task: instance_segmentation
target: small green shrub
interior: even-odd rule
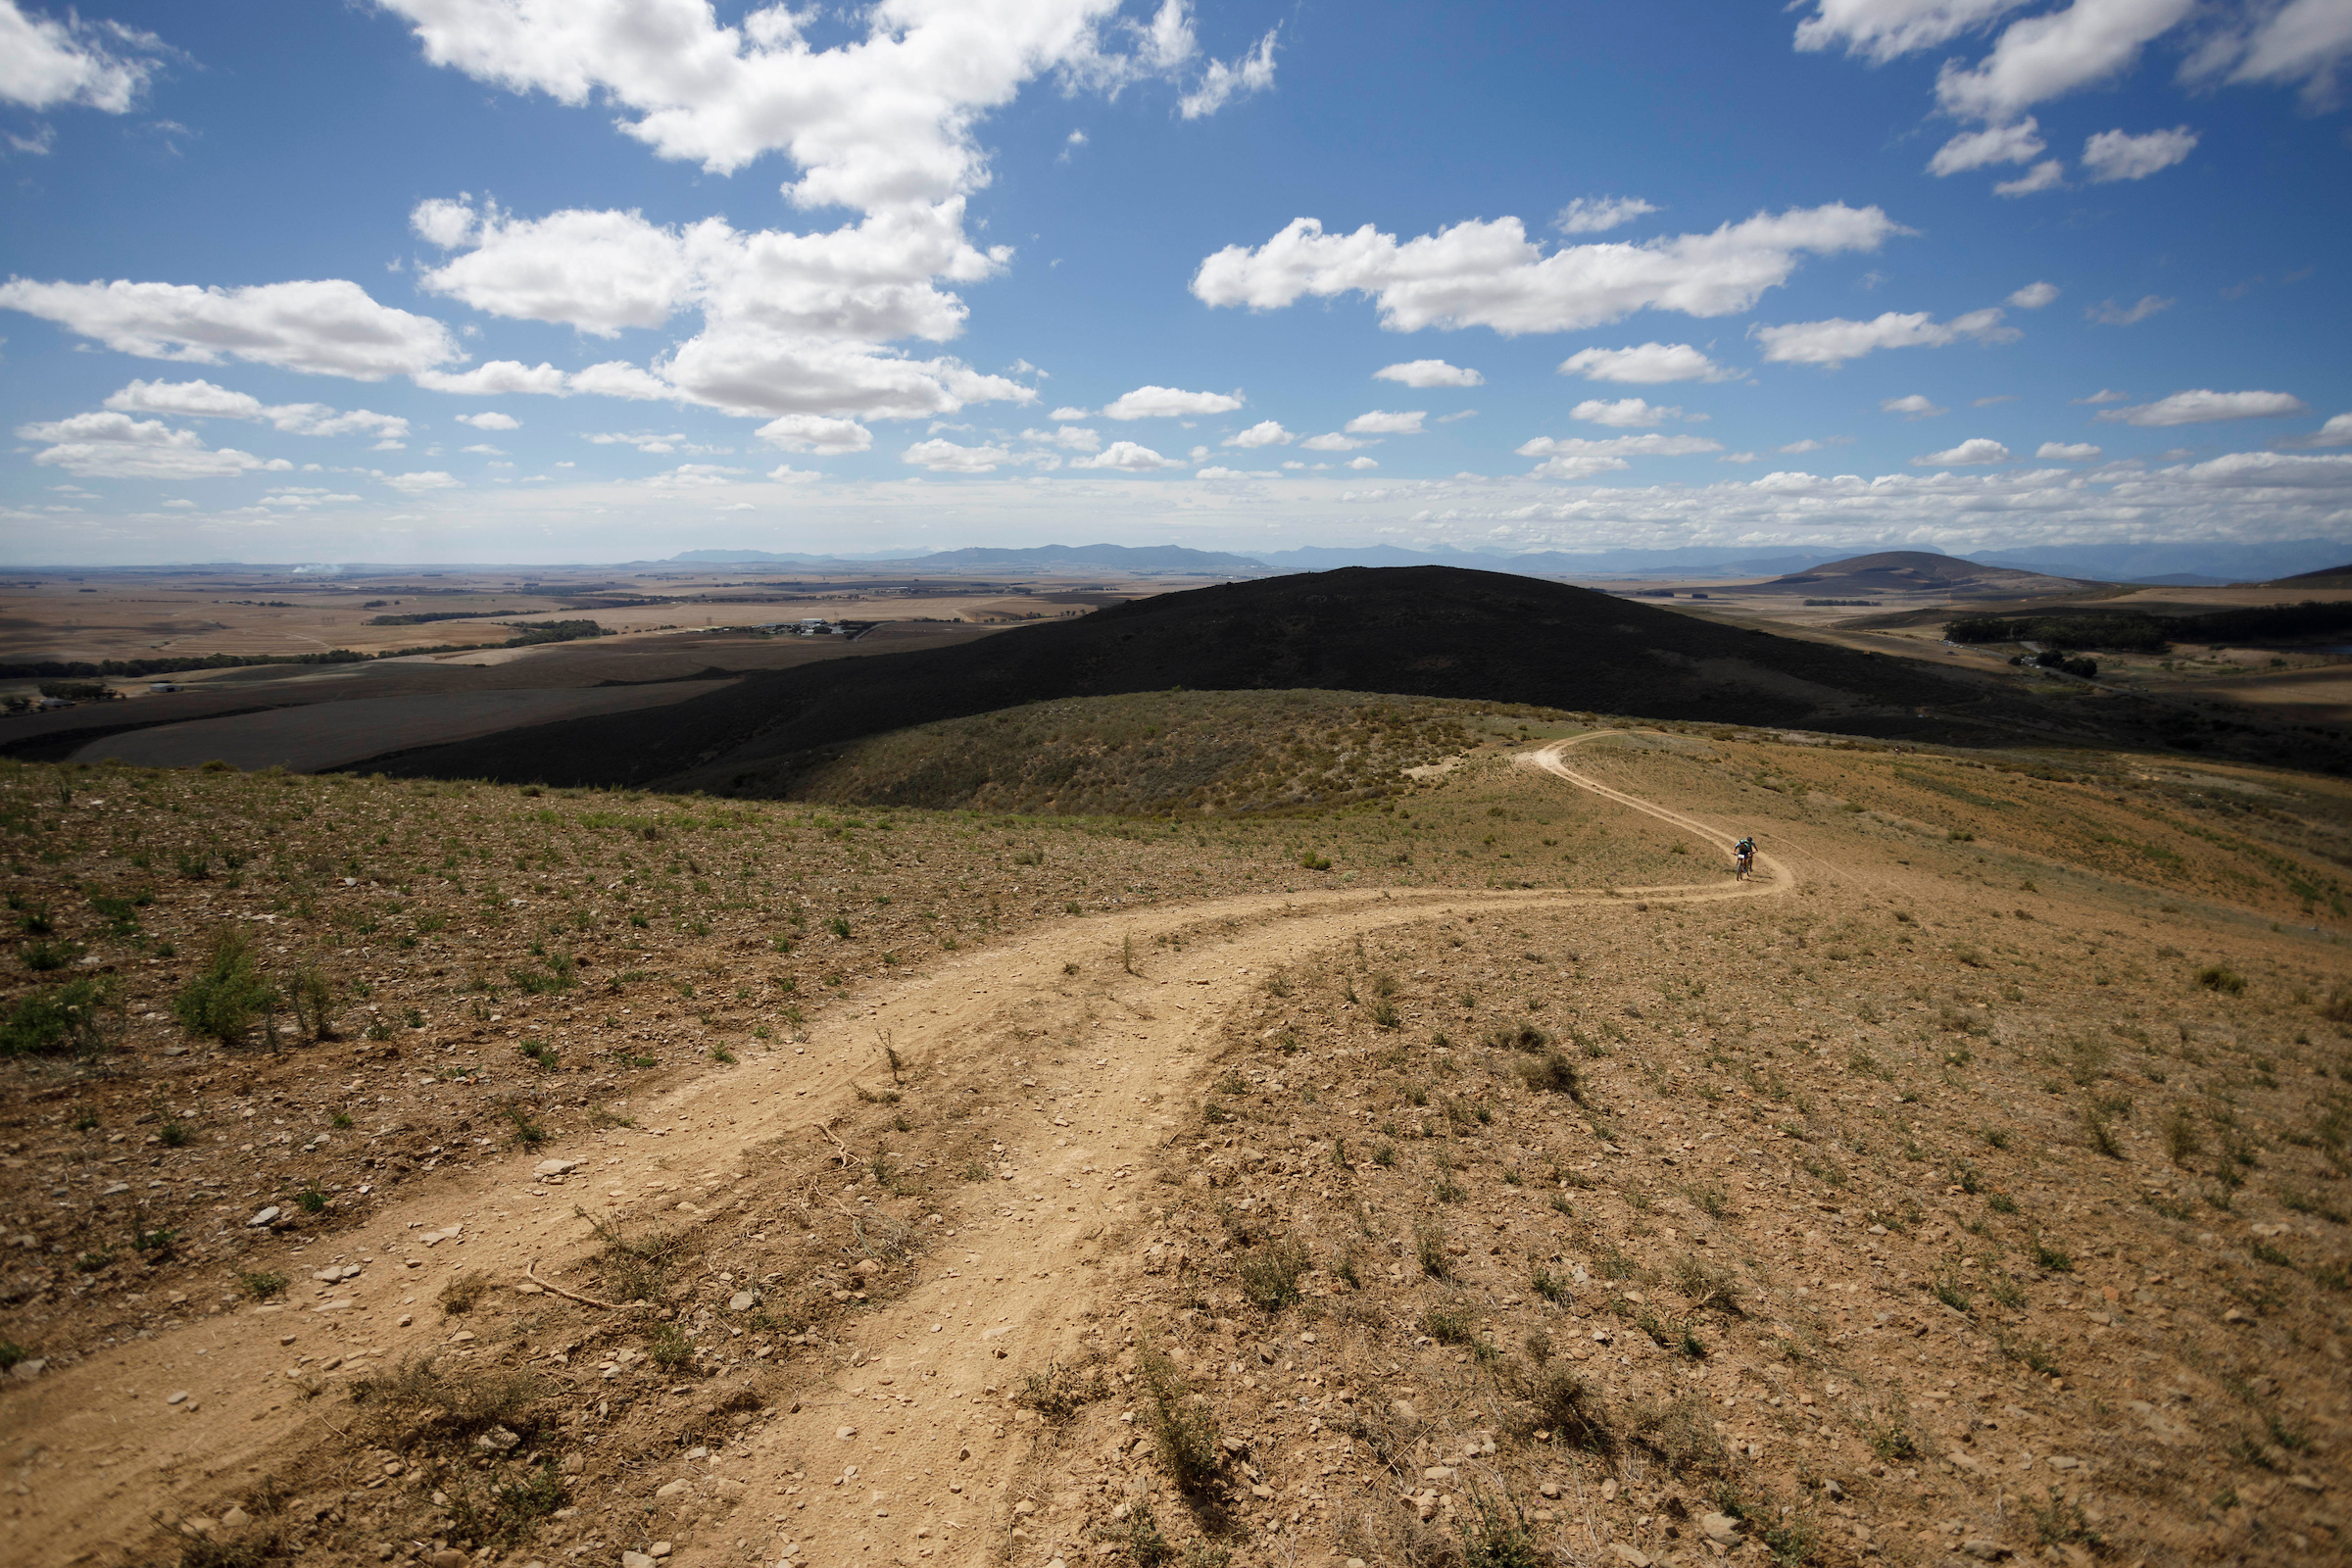
[[[695,1347],[680,1326],[674,1323],[664,1323],[654,1328],[648,1343],[648,1354],[658,1367],[666,1372],[678,1374],[693,1365],[696,1354]]]
[[[298,1027],[314,1042],[335,1039],[335,1020],[338,1010],[335,989],[323,970],[314,963],[298,969],[287,985],[286,996]]]
[[[175,1017],[186,1031],[230,1045],[239,1043],[279,1004],[277,992],[260,972],[257,948],[244,932],[232,928],[221,931],[215,940],[205,968],[182,988],[172,1005]]]
[[[53,990],[21,999],[0,1017],[0,1056],[67,1052],[83,1057],[106,1049],[110,1018],[120,1015],[118,982],[110,975],[85,975]]]
[[[1442,1223],[1431,1219],[1416,1220],[1413,1231],[1415,1253],[1422,1271],[1427,1277],[1441,1279],[1446,1277],[1448,1269],[1445,1229]]]
[[[1237,1269],[1244,1294],[1262,1309],[1272,1314],[1300,1299],[1300,1281],[1311,1266],[1311,1256],[1304,1242],[1293,1234],[1269,1243],[1263,1249],[1241,1259]]]
[[[1176,1487],[1191,1495],[1205,1494],[1217,1479],[1219,1429],[1210,1406],[1188,1391],[1176,1367],[1161,1351],[1146,1350],[1140,1361],[1141,1380],[1151,1402],[1149,1420],[1158,1454]]]

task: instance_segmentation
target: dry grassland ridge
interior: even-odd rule
[[[2352,798],[2332,779],[2210,760],[1937,747],[1451,704],[1259,694],[1039,707],[804,760],[801,803],[410,780],[0,763],[11,964],[0,1000],[0,1511],[14,1563],[248,1568],[292,1561],[414,1568],[996,1564],[1287,1565],[2262,1563],[2337,1555],[2346,1521],[2346,1303],[2352,1300],[2352,978],[2341,944]],[[1735,881],[1727,847],[1759,837],[1759,875]]]

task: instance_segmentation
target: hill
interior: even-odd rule
[[[2027,598],[2077,592],[2098,585],[2011,567],[1990,565],[1936,553],[1903,551],[1878,553],[1840,560],[1740,589],[1741,595],[1780,594],[1837,598],[1931,594],[1962,599]]]
[[[874,808],[968,808],[1020,813],[1156,815],[1180,808],[1233,813],[1323,807],[1390,795],[1410,783],[1405,770],[1437,764],[1525,718],[1557,719],[1551,710],[1453,700],[1399,698],[1331,691],[1219,692],[1187,691],[1049,700],[793,754],[759,764],[751,780],[733,763],[708,782],[723,793]]]
[[[1436,564],[1571,578],[1622,576],[1732,576],[1795,571],[1831,559],[1818,552],[1780,550],[1758,552],[1728,547],[1677,547],[1665,549],[1617,549],[1582,552],[1544,551],[1507,555],[1440,548],[1424,550],[1378,544],[1366,547],[1302,547],[1284,551],[1249,552],[1254,559],[1285,570],[1318,571],[1347,566],[1389,566]]]
[[[2352,588],[2352,563],[2278,579],[2260,585],[2266,587],[2294,588]]]
[[[369,761],[367,767],[406,776],[483,777],[524,782],[640,786],[692,779],[698,788],[761,792],[786,758],[849,740],[1054,698],[1188,688],[1220,691],[1305,688],[1540,705],[1546,708],[1887,733],[1984,734],[2031,716],[1997,684],[1868,654],[1714,623],[1563,584],[1448,567],[1348,568],[1160,595],[1066,621],[1013,629],[956,650],[871,658],[831,670],[752,675],[725,692],[665,708],[658,719],[553,724]]]

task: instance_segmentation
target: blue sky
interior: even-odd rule
[[[1385,543],[1504,550],[1708,545],[1979,549],[2352,537],[2351,0],[1806,0],[1798,6],[1269,4],[1254,0],[907,0],[798,12],[694,0],[245,0],[235,7],[0,2],[0,414],[15,438],[0,466],[0,522],[10,563],[628,560],[710,546],[842,552],[1105,540],[1238,549]]]

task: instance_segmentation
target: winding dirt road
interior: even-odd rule
[[[1491,908],[1607,907],[1617,900],[1694,901],[1779,895],[1791,880],[1769,856],[1752,881],[1574,892],[1369,890],[1228,899],[1046,927],[983,953],[945,960],[832,1012],[804,1044],[706,1075],[633,1110],[640,1125],[562,1150],[584,1163],[561,1187],[534,1182],[532,1155],[518,1154],[400,1201],[324,1248],[374,1260],[293,1306],[226,1309],[172,1333],[116,1348],[12,1394],[0,1406],[10,1458],[0,1509],[23,1565],[99,1561],[145,1537],[155,1518],[214,1509],[350,1413],[339,1399],[297,1399],[285,1371],[298,1353],[352,1369],[440,1348],[462,1353],[471,1336],[432,1305],[446,1278],[476,1269],[512,1289],[537,1259],[541,1277],[593,1295],[589,1274],[564,1272],[597,1247],[572,1206],[643,1220],[658,1200],[666,1218],[768,1227],[789,1240],[794,1194],[762,1187],[778,1140],[804,1150],[880,1075],[883,1043],[938,1087],[997,1083],[1006,1178],[960,1189],[913,1255],[914,1287],[839,1324],[843,1353],[833,1369],[747,1443],[729,1445],[684,1492],[737,1499],[724,1533],[746,1544],[683,1546],[670,1562],[858,1563],[979,1560],[1007,1528],[1028,1445],[1006,1431],[1000,1370],[1070,1359],[1098,1297],[1129,1264],[1113,1244],[1151,1200],[1135,1188],[1203,1088],[1225,1020],[1271,972],[1380,927]],[[1518,760],[1728,850],[1730,833],[1604,784],[1568,764],[1571,749],[1624,732],[1601,732],[1545,747]],[[1030,1038],[1060,1066],[974,1048]]]

